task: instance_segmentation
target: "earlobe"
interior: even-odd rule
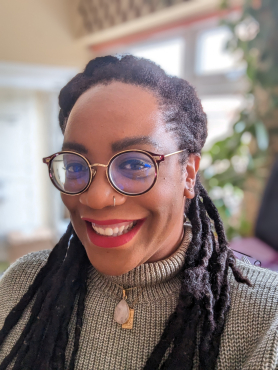
[[[190,199],[194,198],[195,194],[194,188],[192,187],[186,187],[184,190],[184,196],[189,199]]]
[[[184,195],[185,197],[190,199],[194,198],[195,194],[194,188],[196,180],[196,176],[198,172],[199,168],[200,160],[200,155],[198,154],[191,154],[188,159],[186,165],[185,171],[186,175],[185,182]]]

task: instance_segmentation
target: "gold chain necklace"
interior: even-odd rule
[[[129,305],[128,306],[126,292],[129,290],[135,289],[136,287],[125,289],[121,286],[116,283],[115,284],[122,289],[122,300],[116,305],[114,313],[114,319],[117,323],[121,324],[123,329],[132,329],[133,327],[134,315],[134,307],[142,293],[142,287],[140,292],[137,296],[135,300]]]

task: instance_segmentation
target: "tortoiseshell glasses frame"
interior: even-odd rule
[[[181,153],[188,150],[185,149],[173,152],[165,155],[157,154],[148,151],[142,150],[133,149],[129,150],[122,151],[116,154],[109,160],[108,164],[104,164],[96,163],[91,164],[88,159],[79,153],[72,151],[61,151],[44,158],[43,159],[43,163],[47,164],[50,178],[54,186],[61,192],[68,195],[72,196],[79,195],[86,191],[90,186],[95,175],[97,171],[94,167],[102,167],[106,168],[106,176],[109,183],[115,191],[121,194],[132,197],[137,196],[144,194],[152,189],[156,182],[158,177],[159,168],[159,164],[165,160],[166,158],[175,154]],[[146,155],[153,162],[155,169],[154,177],[153,181],[149,187],[145,191],[138,193],[134,193],[126,192],[118,188],[113,182],[110,176],[110,171],[111,165],[115,159],[121,155],[130,152],[141,153]],[[78,156],[82,158],[86,163],[90,171],[90,176],[87,185],[80,191],[74,193],[65,191],[58,186],[57,185],[54,180],[51,171],[51,164],[54,159],[61,154],[73,154]]]

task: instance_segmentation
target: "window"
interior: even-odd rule
[[[185,40],[182,38],[175,38],[169,40],[143,46],[136,46],[128,50],[128,52],[136,56],[146,58],[151,60],[162,67],[168,74],[178,76],[182,76],[182,63],[184,51],[185,44]]]
[[[241,108],[242,100],[241,93],[246,90],[247,84],[244,78],[245,72],[245,68],[243,63],[239,63],[239,55],[232,54],[226,49],[226,45],[231,36],[231,32],[226,26],[218,26],[219,19],[209,19],[211,20],[194,23],[178,32],[172,39],[162,40],[165,35],[161,35],[162,39],[158,41],[148,42],[130,46],[123,51],[142,57],[150,59],[160,65],[167,73],[181,77],[186,79],[195,87],[199,97],[201,98],[204,109],[208,116],[208,137],[206,145],[206,149],[216,141],[221,139],[230,134],[231,126],[239,109]]]
[[[236,68],[236,60],[235,56],[230,53],[226,48],[227,43],[231,37],[231,31],[226,27],[218,27],[208,30],[202,31],[198,34],[196,49],[197,47],[196,73],[201,75],[206,74],[222,73],[230,71]]]
[[[202,102],[203,108],[207,115],[209,131],[208,129],[208,136],[206,141],[205,148],[209,147],[216,141],[220,140],[225,137],[231,133],[232,125],[236,117],[237,112],[241,107],[243,100],[242,96],[238,95],[228,95],[224,96],[203,97]]]

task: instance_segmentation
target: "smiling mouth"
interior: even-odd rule
[[[93,244],[99,247],[108,248],[112,248],[121,246],[126,244],[132,240],[141,228],[144,223],[146,219],[128,220],[95,220],[91,219],[83,218],[86,224],[87,232],[88,237]]]
[[[112,237],[120,236],[125,234],[132,230],[136,225],[138,221],[133,221],[129,222],[124,222],[116,224],[110,225],[100,225],[95,223],[91,223],[92,229],[99,235],[105,236]]]

